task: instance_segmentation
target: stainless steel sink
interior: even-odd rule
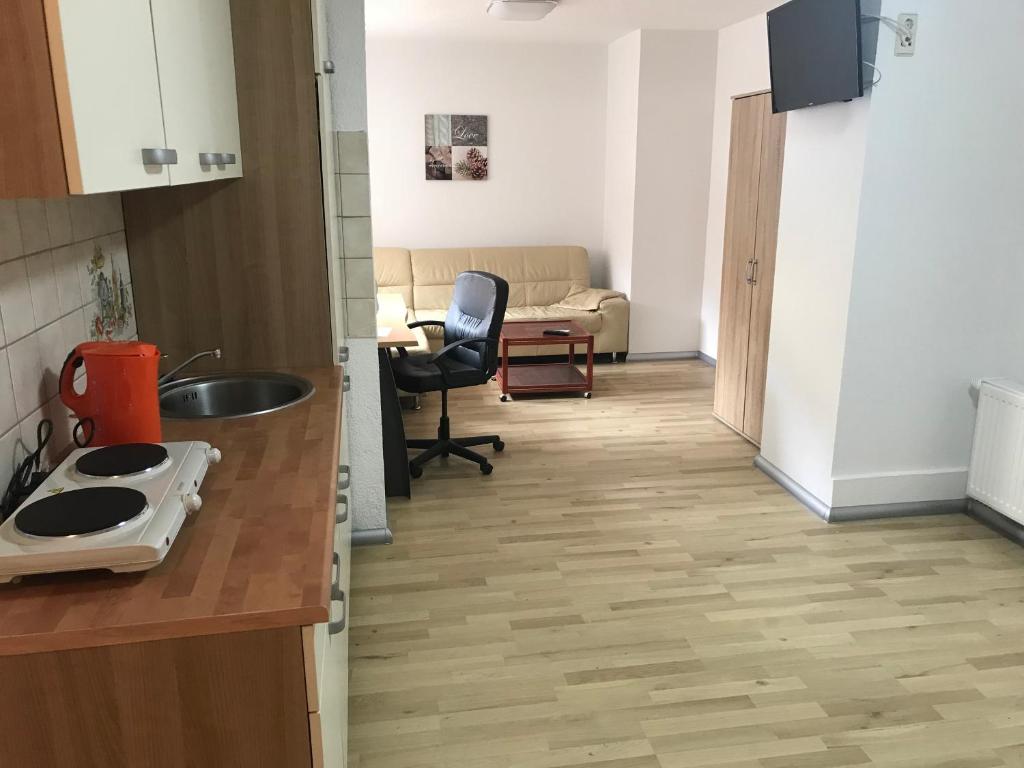
[[[304,378],[287,374],[260,372],[261,373],[217,374],[187,378],[163,384],[159,390],[160,411],[163,418],[176,419],[232,418],[270,413],[298,403],[310,397],[315,391],[313,384]]]

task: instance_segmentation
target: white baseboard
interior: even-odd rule
[[[652,361],[689,360],[697,359],[700,356],[698,352],[695,351],[691,352],[672,352],[628,353],[627,362]]]
[[[917,503],[938,501],[961,500],[967,497],[967,467],[959,467],[930,470],[888,473],[884,474],[839,476],[833,478],[832,507],[845,507]]]
[[[925,499],[892,500],[878,503],[836,504],[834,490],[834,502],[831,506],[819,499],[777,467],[759,455],[754,459],[754,465],[785,489],[813,513],[827,522],[834,523],[858,520],[894,518],[941,514],[962,513],[967,510],[966,487],[966,470],[964,470],[964,490],[961,495],[947,498]],[[876,480],[880,477],[887,478],[881,484],[871,486],[873,490],[886,485],[894,492],[906,493],[911,486],[910,475],[901,475],[843,478],[844,481],[856,480],[861,481]],[[935,488],[950,487],[937,478]],[[901,484],[889,478],[905,478]],[[939,473],[922,473],[927,476],[943,474]],[[852,483],[846,490],[853,489]],[[952,483],[947,477],[945,483]],[[847,500],[853,495],[848,493]]]
[[[819,499],[792,478],[759,454],[754,460],[754,466],[763,472],[787,491],[812,512],[825,521],[830,521],[830,507],[826,503]]]

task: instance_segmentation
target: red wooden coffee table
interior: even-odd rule
[[[580,392],[586,399],[591,397],[593,385],[593,355],[594,337],[577,323],[570,320],[552,320],[548,321],[505,321],[499,339],[502,362],[496,377],[501,389],[501,401],[506,402],[510,395],[537,393]],[[509,365],[509,349],[514,346],[569,346],[567,362]],[[575,348],[576,344],[585,344],[587,349],[587,361],[585,374],[575,363]],[[543,335],[547,329],[565,329],[571,331],[569,336]]]

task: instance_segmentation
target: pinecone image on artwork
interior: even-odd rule
[[[458,176],[464,179],[475,180],[483,180],[487,178],[488,174],[488,158],[476,147],[471,147],[466,151],[465,158],[458,161],[455,165],[455,171]]]

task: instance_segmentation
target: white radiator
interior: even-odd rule
[[[1019,523],[1024,523],[1024,385],[1007,379],[989,379],[981,382],[979,390],[979,404],[968,481],[967,495]]]

